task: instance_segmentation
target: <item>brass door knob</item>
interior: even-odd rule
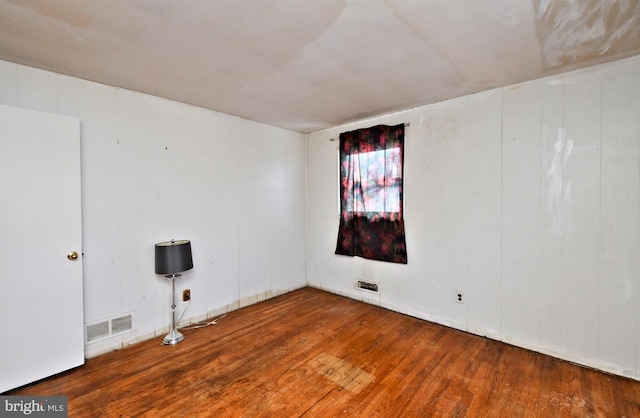
[[[67,254],[67,258],[72,261],[77,259],[79,255],[78,254],[78,253],[74,251]]]

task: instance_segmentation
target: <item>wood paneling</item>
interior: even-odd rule
[[[70,416],[137,416],[294,417],[361,416],[365,417],[484,416],[499,417],[562,416],[640,416],[640,382],[591,370],[550,357],[442,326],[311,288],[305,288],[230,313],[217,324],[196,330],[183,330],[186,340],[176,346],[162,346],[160,337],[89,360],[85,366],[9,393],[13,395],[68,395]]]

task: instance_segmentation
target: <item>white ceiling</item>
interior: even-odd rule
[[[629,56],[640,54],[640,0],[151,0],[0,0],[0,58],[81,78],[159,96],[298,131],[310,132],[364,117],[412,107]]]

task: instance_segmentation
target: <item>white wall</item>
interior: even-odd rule
[[[135,331],[86,346],[88,357],[146,338],[165,335],[170,322],[170,285],[165,279],[154,274],[154,243],[172,239],[191,239],[195,267],[178,281],[178,291],[190,287],[193,297],[182,322],[204,319],[305,285],[305,139],[301,134],[174,102],[11,63],[0,61],[0,103],[79,118],[81,122],[85,324],[127,313],[134,313]],[[180,301],[177,310],[180,315],[187,305]]]
[[[640,56],[630,59],[362,121],[310,134],[307,147],[308,201],[307,272],[310,285],[415,316],[640,380],[640,261]],[[334,255],[338,224],[337,142],[329,142],[341,132],[382,123],[393,124],[410,123],[406,131],[405,209],[408,253],[407,266]],[[356,277],[380,283],[379,296],[354,289]],[[464,304],[455,303],[455,291],[464,292]]]

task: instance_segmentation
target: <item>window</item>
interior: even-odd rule
[[[353,188],[353,199],[347,199],[347,211],[356,212],[362,215],[367,212],[388,213],[398,213],[400,209],[400,190],[402,179],[399,169],[401,167],[400,158],[401,153],[399,148],[390,148],[390,149],[360,153],[351,157],[357,159],[353,164],[353,184],[349,186]]]
[[[391,126],[379,125],[371,128],[342,133],[340,139],[340,222],[336,254],[362,257],[376,260],[403,263],[407,262],[402,200],[403,186],[404,125]]]

